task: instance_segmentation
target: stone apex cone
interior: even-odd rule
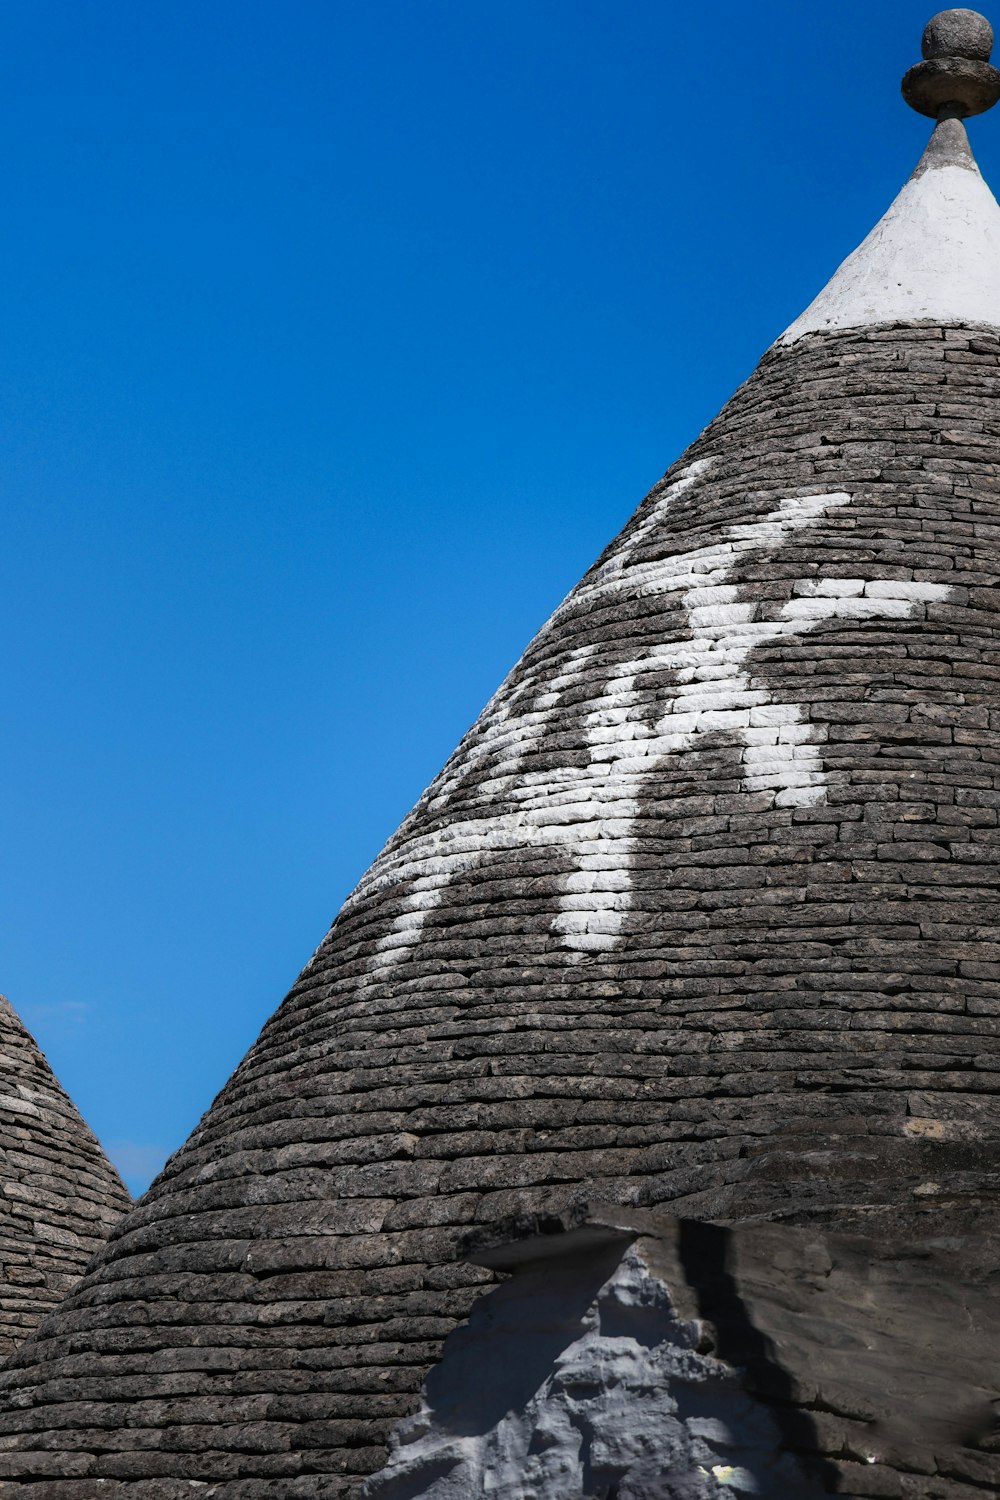
[[[131,1203],[131,1198],[99,1144],[52,1073],[46,1059],[6,998],[0,995],[0,1357],[11,1353],[66,1295]]]
[[[779,345],[789,345],[809,332],[868,327],[921,320],[940,324],[1000,327],[1000,206],[979,172],[962,120],[949,118],[939,122],[914,172],[879,223],[842,265],[812,303],[779,338]]]
[[[988,21],[977,12],[961,8],[939,12],[926,26],[922,42],[924,61],[907,71],[902,84],[902,95],[913,108],[937,121],[931,140],[907,183],[873,230],[844,262],[818,296],[778,339],[778,345],[788,345],[807,333],[920,320],[945,324],[1000,326],[1000,207],[979,173],[962,120],[990,109],[1000,97],[1000,72],[989,63],[994,34]]]

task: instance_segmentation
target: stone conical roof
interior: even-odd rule
[[[462,1257],[465,1237],[514,1217],[561,1223],[588,1201],[724,1221],[768,1219],[915,1235],[991,1223],[998,1173],[1000,797],[996,755],[1000,653],[1000,306],[987,298],[951,299],[954,278],[982,290],[978,248],[993,234],[992,201],[962,159],[961,126],[950,122],[917,173],[914,213],[896,213],[853,272],[846,267],[658,486],[544,628],[356,890],[293,989],[196,1131],[112,1238],[83,1282],[2,1377],[0,1468],[13,1493],[65,1500],[186,1496],[193,1481],[230,1500],[345,1495],[384,1461],[386,1440],[493,1271]],[[907,1495],[981,1496],[992,1480],[957,1476]],[[914,270],[909,302],[888,293],[887,261]],[[970,174],[967,196],[952,192],[952,170]],[[407,1481],[386,1495],[431,1493]]]
[[[94,1137],[51,1072],[45,1058],[5,998],[0,995],[0,1357],[11,1353],[66,1294],[132,1200]]]

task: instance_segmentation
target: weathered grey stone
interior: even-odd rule
[[[989,62],[994,40],[993,30],[988,20],[981,14],[968,8],[952,8],[938,13],[926,24],[922,39],[922,54],[925,59],[952,56]]]
[[[809,336],[772,354],[651,496],[518,665],[509,682],[389,846],[380,875],[348,907],[205,1120],[44,1329],[0,1375],[2,1484],[19,1500],[76,1500],[80,1494],[176,1495],[196,1480],[228,1499],[346,1493],[383,1462],[384,1442],[491,1273],[458,1259],[462,1233],[512,1214],[559,1214],[593,1198],[719,1220],[765,1219],[974,1236],[1000,1181],[997,1012],[1000,1007],[1000,786],[991,735],[1000,719],[1000,493],[983,483],[983,453],[1000,466],[1000,431],[983,447],[1000,381],[1000,335],[978,329],[974,363],[967,330],[900,326]],[[700,622],[728,638],[749,623],[758,632],[728,706],[681,742],[628,758],[665,735],[672,704],[694,689],[666,659]],[[703,606],[656,580],[744,537]],[[845,495],[800,526],[765,534],[751,529],[810,495]],[[843,1475],[931,1496],[931,1476],[866,1465]],[[918,363],[947,414],[908,428],[898,416],[915,398]],[[826,1413],[819,1446],[854,1443],[859,1415]],[[14,1216],[60,1177],[56,1162],[9,1201]],[[993,1482],[986,1471],[934,1479],[965,1499]],[[526,812],[536,820],[531,840],[486,836]],[[635,776],[631,809],[606,816],[619,775]],[[576,832],[597,818],[602,833],[584,848]],[[807,767],[804,800],[789,768]]]
[[[65,1296],[132,1201],[97,1142],[54,1077],[47,1062],[6,999],[0,996],[0,1355],[9,1354]]]

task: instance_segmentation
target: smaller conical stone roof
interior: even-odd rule
[[[96,1139],[53,1074],[40,1049],[5,997],[0,996],[0,1357],[13,1351],[75,1284],[94,1252],[102,1246],[115,1222],[130,1206],[131,1198]]]

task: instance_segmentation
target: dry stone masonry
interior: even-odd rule
[[[651,1268],[640,1247],[531,1263],[507,1285],[475,1304],[467,1327],[454,1333],[427,1383],[420,1411],[394,1431],[389,1464],[362,1489],[363,1500],[465,1500],[489,1494],[508,1500],[565,1500],[566,1496],[615,1495],[621,1500],[661,1500],[669,1494],[703,1500],[722,1493],[794,1500],[816,1493],[794,1459],[783,1449],[781,1427],[768,1404],[749,1396],[734,1366],[710,1352],[703,1320],[678,1316],[665,1281]]]
[[[76,1283],[90,1259],[132,1200],[93,1136],[54,1077],[42,1054],[6,999],[0,995],[0,1356],[12,1352]]]
[[[1000,1081],[1000,260],[999,209],[978,176],[961,123],[991,79],[988,61],[940,48],[971,34],[963,11],[936,19],[928,74],[955,90],[893,222],[774,348],[555,613],[349,900],[289,995],[187,1143],[102,1249],[82,1282],[0,1375],[0,1493],[16,1500],[338,1500],[704,1500],[721,1494],[902,1496],[904,1500],[981,1500],[1000,1491],[994,1347]],[[540,1270],[545,1234],[560,1245]]]

